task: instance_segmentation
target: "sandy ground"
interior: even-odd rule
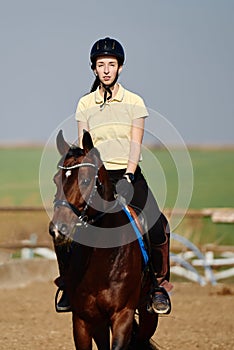
[[[153,338],[156,342],[159,349],[169,349],[191,350],[195,349],[214,350],[234,350],[234,319],[233,315],[234,307],[234,286],[230,285],[224,285],[199,287],[199,285],[190,283],[176,283],[172,296],[173,310],[171,314],[167,316],[160,317],[158,328]],[[15,349],[20,350],[50,350],[59,349],[69,350],[74,349],[72,334],[71,314],[57,314],[54,310],[54,299],[55,287],[51,281],[47,282],[38,282],[30,283],[25,287],[5,289],[0,289],[1,310],[0,321],[0,349],[3,350]]]
[[[30,261],[27,266],[19,261],[14,264],[2,268],[9,257],[9,250],[0,250],[0,299],[1,303],[0,314],[0,350],[70,350],[74,349],[72,334],[71,314],[57,314],[54,310],[54,296],[56,289],[52,281],[57,273],[57,265],[55,261],[47,262]],[[162,350],[193,350],[197,349],[208,350],[234,350],[234,284],[220,284],[216,286],[209,286],[202,287],[194,283],[182,283],[176,282],[171,296],[173,309],[170,315],[161,317],[154,338],[158,348]],[[38,236],[38,241],[46,242],[51,246],[51,240],[48,234],[48,217],[39,213],[19,213],[5,212],[0,215],[1,228],[0,233],[0,243],[13,242],[28,238],[32,232],[36,232]]]

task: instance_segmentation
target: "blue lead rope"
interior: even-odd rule
[[[136,234],[138,240],[142,255],[144,260],[145,266],[148,264],[149,258],[142,236],[129,210],[126,205],[123,205],[123,210],[126,214],[127,215],[132,226]]]

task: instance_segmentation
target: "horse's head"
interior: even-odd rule
[[[75,146],[70,146],[64,139],[62,131],[57,134],[57,148],[62,157],[58,164],[58,171],[53,178],[57,188],[54,203],[54,214],[49,229],[51,235],[57,243],[64,243],[71,238],[77,229],[84,226],[89,222],[90,218],[94,218],[96,214],[105,210],[105,205],[114,199],[113,194],[112,186],[108,179],[108,175],[103,165],[98,151],[94,146],[90,134],[84,131],[83,140],[83,149]]]

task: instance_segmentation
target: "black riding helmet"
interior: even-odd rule
[[[117,40],[107,37],[103,39],[100,39],[96,42],[94,44],[91,50],[90,55],[90,59],[92,64],[90,68],[95,69],[96,61],[96,60],[99,56],[108,55],[116,57],[118,61],[119,65],[123,65],[125,57],[124,51],[122,46]]]

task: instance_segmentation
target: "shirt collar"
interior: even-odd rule
[[[118,91],[114,98],[111,98],[113,99],[109,102],[116,101],[121,102],[123,100],[124,94],[125,89],[124,89],[122,85],[118,83],[119,87]],[[95,92],[95,102],[98,104],[100,104],[104,102],[104,100],[100,93],[99,88],[100,87],[98,87]]]

